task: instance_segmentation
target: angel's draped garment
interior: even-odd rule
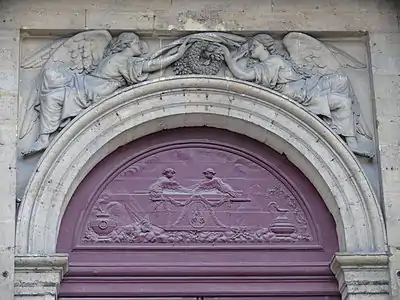
[[[148,78],[148,73],[143,73],[143,66],[147,62],[144,58],[136,57],[132,57],[123,60],[119,59],[112,61],[113,57],[105,60],[102,67],[102,63],[91,74],[79,74],[63,69],[45,69],[42,74],[42,80],[39,92],[38,102],[36,108],[40,113],[40,134],[50,134],[65,126],[71,119],[95,102],[110,95],[118,89],[127,85],[130,85],[144,81]],[[115,57],[119,53],[112,55]],[[113,64],[111,69],[109,64]]]
[[[347,77],[338,73],[320,76],[314,76],[308,77],[297,72],[295,70],[290,62],[278,55],[271,55],[264,61],[253,66],[256,76],[255,82],[266,87],[276,90],[296,101],[301,104],[313,113],[322,117],[330,126],[334,131],[343,136],[355,136],[355,127],[354,118],[352,110],[352,104],[351,87]]]

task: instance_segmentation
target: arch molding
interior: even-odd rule
[[[43,155],[27,187],[20,209],[17,222],[17,253],[22,254],[55,254],[58,233],[63,214],[75,190],[81,181],[96,164],[117,148],[143,136],[162,130],[181,127],[206,126],[225,129],[248,136],[263,143],[284,154],[309,178],[324,200],[336,223],[340,252],[383,253],[387,249],[383,218],[378,201],[366,176],[356,158],[349,150],[343,141],[321,121],[292,100],[271,90],[237,80],[209,77],[186,76],[159,79],[125,89],[91,107],[77,118],[57,136]]]

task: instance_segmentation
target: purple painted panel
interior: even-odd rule
[[[57,251],[70,253],[70,270],[61,288],[62,295],[89,296],[196,296],[243,295],[282,296],[293,295],[338,296],[336,283],[328,267],[330,259],[338,247],[334,223],[321,198],[307,179],[285,157],[251,139],[222,130],[206,128],[186,128],[166,131],[151,135],[120,148],[97,165],[79,186],[66,210],[61,226]],[[110,290],[110,286],[119,288]]]

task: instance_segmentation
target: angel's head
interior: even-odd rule
[[[267,34],[258,34],[251,38],[249,42],[249,49],[251,57],[256,59],[263,60],[269,56],[271,47],[274,47],[275,43],[274,39],[269,35]]]
[[[249,47],[250,55],[254,58],[261,60],[263,60],[269,56],[270,54],[275,55],[279,55],[285,58],[288,58],[288,53],[279,47],[273,37],[267,34],[260,34],[253,36],[249,42]]]
[[[109,55],[112,54],[118,53],[124,51],[125,49],[129,49],[132,53],[133,56],[141,55],[142,53],[142,49],[139,37],[135,34],[131,32],[126,32],[122,33],[110,43],[109,48]]]

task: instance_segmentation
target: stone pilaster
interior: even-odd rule
[[[0,213],[0,296],[1,300],[13,300],[14,263],[15,233],[16,182],[16,159],[17,125],[17,108],[19,52],[19,30],[0,30],[0,173],[2,176],[0,183],[1,206]]]
[[[22,256],[15,256],[15,300],[56,300],[60,283],[67,269],[68,263],[68,259],[67,255],[60,254],[56,254],[49,256],[30,255]]]
[[[379,142],[380,159],[382,179],[383,202],[390,255],[390,263],[391,291],[393,299],[400,299],[400,282],[396,272],[400,269],[400,224],[399,220],[400,210],[400,142],[400,83],[399,79],[400,69],[400,33],[370,33],[370,39],[371,57],[373,81],[375,95]]]
[[[331,268],[335,275],[338,281],[339,287],[343,300],[387,300],[391,299],[389,294],[390,286],[388,265],[389,261],[387,254],[365,254],[343,253],[336,253],[336,254],[331,263]]]

